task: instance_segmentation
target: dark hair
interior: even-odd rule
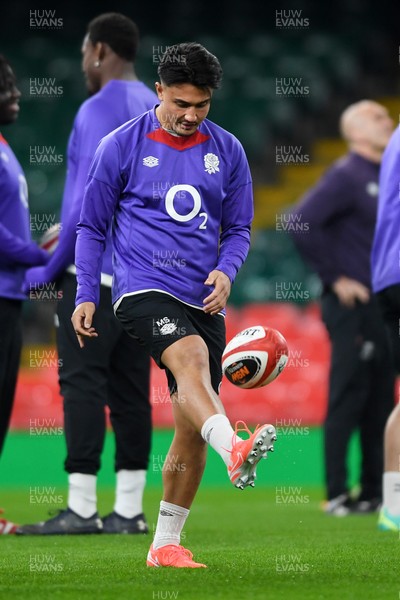
[[[137,25],[129,18],[119,13],[105,13],[95,18],[89,23],[88,28],[89,38],[93,45],[99,42],[107,43],[116,54],[127,61],[134,62],[139,44],[139,31]]]
[[[0,91],[10,90],[16,83],[15,76],[8,61],[7,60],[4,55],[0,54]]]
[[[162,82],[168,86],[176,84],[189,83],[200,88],[208,88],[215,89],[220,86],[222,78],[222,69],[218,59],[199,43],[192,42],[169,46],[161,58],[160,64],[158,68],[158,74]]]

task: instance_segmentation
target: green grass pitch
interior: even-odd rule
[[[144,564],[152,536],[87,536],[29,537],[3,536],[0,540],[0,598],[36,600],[58,599],[135,600],[176,599],[180,600],[221,599],[336,599],[398,599],[400,594],[399,559],[399,534],[379,532],[376,527],[376,515],[331,518],[320,512],[323,487],[310,484],[305,475],[320,474],[318,460],[310,461],[319,454],[320,433],[316,430],[305,440],[293,439],[282,441],[278,451],[260,466],[259,479],[255,489],[235,490],[224,477],[224,469],[211,457],[203,483],[183,532],[182,543],[192,550],[196,559],[209,565],[207,570],[150,569]],[[66,488],[57,481],[50,467],[53,462],[61,459],[63,451],[61,440],[33,440],[26,436],[12,435],[7,445],[1,479],[0,506],[7,509],[7,515],[18,522],[33,522],[46,517],[48,507],[29,500],[33,483],[37,494],[45,494],[37,486],[48,486],[55,482],[55,498],[66,498]],[[155,526],[160,495],[160,473],[151,468],[145,499],[146,513],[151,529]],[[51,443],[53,450],[42,462],[41,478],[28,468],[22,472],[17,468],[33,459],[32,447],[40,457],[40,447]],[[99,484],[99,512],[103,514],[112,508],[113,490],[104,477]],[[157,434],[157,447],[164,452],[171,434]],[[111,466],[112,454],[109,439],[104,469]],[[20,479],[15,475],[16,466]]]

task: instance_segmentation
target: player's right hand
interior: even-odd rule
[[[76,307],[71,319],[80,347],[84,348],[84,337],[98,337],[98,334],[92,326],[93,318],[96,308],[95,304],[92,302],[83,302]]]
[[[370,298],[370,292],[367,287],[358,281],[341,275],[332,285],[332,288],[342,305],[348,308],[354,308],[358,300],[362,303],[367,303]]]

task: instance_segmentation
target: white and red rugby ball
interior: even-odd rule
[[[58,245],[59,240],[59,236],[61,228],[61,224],[54,224],[50,227],[49,227],[39,240],[39,244],[42,249],[46,250],[49,254],[53,254],[55,250]]]
[[[245,389],[260,388],[272,382],[283,370],[288,360],[288,348],[286,340],[280,332],[272,328],[257,325],[239,332],[227,345],[222,356],[222,368],[224,374],[230,382],[239,387]]]

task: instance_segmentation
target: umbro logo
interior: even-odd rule
[[[156,323],[158,327],[161,334],[162,335],[169,335],[173,333],[177,330],[177,328],[176,324],[167,317],[165,317],[161,319],[156,321]]]
[[[151,168],[159,165],[159,159],[155,157],[150,155],[150,156],[143,158],[143,165]]]

